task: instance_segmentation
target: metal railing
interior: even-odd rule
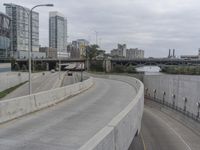
[[[182,108],[178,106],[174,103],[173,102],[171,103],[167,102],[166,100],[157,98],[158,97],[154,96],[153,97],[149,95],[146,93],[145,94],[145,98],[153,101],[160,104],[168,107],[179,112],[184,115],[198,122],[199,124],[200,122],[200,110],[199,112],[200,108],[200,103],[198,107],[198,112],[196,114],[189,112],[186,108],[187,98],[185,101],[184,108]]]

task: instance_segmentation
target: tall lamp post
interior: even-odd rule
[[[42,5],[37,5],[31,8],[30,13],[30,18],[29,16],[30,20],[29,18],[30,28],[30,33],[29,36],[30,34],[29,40],[30,38],[30,42],[29,57],[29,94],[32,94],[32,88],[31,73],[31,60],[32,46],[32,13],[35,8],[44,6],[49,7],[53,7],[53,4],[40,4]]]

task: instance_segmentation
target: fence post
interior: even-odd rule
[[[175,94],[172,94],[172,103],[174,109],[175,107],[175,98],[176,98]]]
[[[154,94],[154,101],[156,101],[156,89],[153,90]]]
[[[184,112],[186,112],[186,108],[187,98],[185,97],[183,98],[184,104]]]
[[[197,114],[197,118],[199,118],[200,116],[200,102],[197,102],[197,107],[198,111]]]
[[[148,96],[148,88],[145,88],[145,95]]]
[[[163,104],[165,104],[165,97],[166,93],[167,92],[163,91]]]

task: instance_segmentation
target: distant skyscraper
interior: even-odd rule
[[[13,50],[13,54],[18,51],[28,51],[29,47],[29,33],[28,29],[29,23],[29,19],[28,15],[30,11],[30,9],[24,7],[19,5],[14,4],[10,3],[12,4],[6,4],[6,13],[11,19],[11,50]],[[32,12],[32,26],[33,24],[32,31],[32,35],[33,39],[32,44],[32,50],[35,51],[39,51],[39,13],[35,12]]]
[[[112,56],[121,57],[126,57],[126,51],[127,47],[126,49],[126,44],[118,44],[118,48],[116,49],[111,50],[111,54]]]
[[[126,57],[126,51],[127,47],[126,49],[126,44],[118,44],[118,49],[122,51],[122,56],[125,57]]]
[[[58,53],[63,54],[67,53],[67,20],[61,13],[54,11],[49,13],[49,47],[56,48],[57,48]]]

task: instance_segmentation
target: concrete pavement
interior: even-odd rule
[[[131,102],[133,98],[136,94],[135,88],[127,83],[119,81],[103,79],[95,79],[95,85],[91,89],[57,105],[48,109],[46,109],[10,122],[5,124],[0,125],[0,144],[1,150],[76,150],[78,149],[106,125],[120,112]]]

